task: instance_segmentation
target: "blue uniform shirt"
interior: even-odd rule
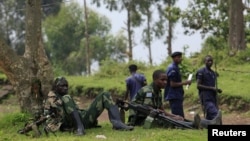
[[[215,72],[213,70],[209,70],[205,67],[203,68],[202,68],[197,71],[196,78],[197,79],[201,80],[201,84],[205,86],[215,87],[216,83],[216,78],[217,80]],[[209,97],[214,96],[216,94],[215,91],[211,90],[199,89],[199,95],[202,91],[202,93],[208,93],[203,95],[203,99],[209,99]]]
[[[135,73],[134,74],[128,77],[125,81],[127,86],[128,86],[129,90],[130,101],[131,100],[132,100],[140,88],[142,88],[142,85],[146,79],[144,75],[143,74]]]
[[[184,92],[183,87],[184,86],[175,87],[171,87],[170,85],[170,81],[173,81],[179,83],[177,82],[182,82],[181,74],[179,68],[177,64],[173,63],[169,65],[166,71],[166,72],[168,79],[167,85],[166,85],[164,94],[165,100],[176,99],[183,99]]]

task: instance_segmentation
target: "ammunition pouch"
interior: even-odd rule
[[[144,122],[143,128],[145,129],[149,129],[152,128],[156,125],[156,121],[155,118],[151,117],[152,116],[147,116],[147,117]]]
[[[152,110],[145,120],[143,127],[144,129],[148,129],[156,127],[164,127],[168,128],[172,126],[171,125],[168,121],[160,120],[162,119],[158,118],[159,112],[158,114],[157,110]]]

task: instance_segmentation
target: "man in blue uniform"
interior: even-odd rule
[[[143,74],[137,73],[137,65],[133,64],[132,63],[129,67],[130,76],[126,78],[125,83],[126,81],[126,87],[125,100],[127,100],[131,101],[134,97],[139,89],[146,85],[147,83],[145,76]]]
[[[196,74],[197,84],[197,89],[198,89],[201,102],[205,114],[205,118],[209,120],[211,120],[215,118],[218,114],[219,110],[217,105],[218,105],[216,96],[217,98],[217,92],[220,93],[222,92],[221,89],[218,89],[216,84],[217,78],[216,74],[211,68],[213,64],[213,60],[212,56],[208,55],[205,58],[204,62],[206,66],[198,70]]]
[[[173,62],[167,67],[166,72],[168,78],[168,82],[165,88],[164,98],[169,101],[170,106],[172,114],[178,115],[183,117],[184,118],[183,102],[184,98],[184,92],[183,85],[189,85],[191,84],[191,80],[182,81],[182,76],[179,67],[179,65],[182,61],[182,53],[180,52],[175,52],[171,55]]]

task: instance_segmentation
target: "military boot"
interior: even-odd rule
[[[194,117],[194,118],[193,122],[192,120],[188,120],[186,119],[183,121],[178,121],[178,124],[179,122],[182,126],[181,125],[182,128],[195,129],[200,129],[201,127],[201,119],[199,115],[200,114],[196,114]]]
[[[202,128],[201,125],[201,119],[199,115],[200,114],[196,114],[194,117],[194,119],[193,124],[192,124],[194,128],[198,129]]]
[[[221,125],[222,123],[222,114],[220,110],[219,109],[218,113],[214,119],[210,120],[205,119],[201,120],[201,125],[203,128],[207,128],[209,124],[210,125]]]
[[[71,116],[74,121],[76,129],[76,135],[79,135],[80,136],[85,134],[84,129],[84,127],[80,117],[79,112],[75,109],[71,114]]]
[[[113,129],[118,130],[132,130],[135,128],[132,126],[128,126],[121,121],[121,119],[118,107],[116,105],[112,105],[108,110],[108,113],[111,124],[112,122],[113,128]]]

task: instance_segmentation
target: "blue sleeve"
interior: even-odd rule
[[[177,71],[173,69],[170,69],[167,74],[169,80],[172,81],[177,81]]]
[[[203,73],[202,69],[201,69],[197,71],[196,76],[196,80],[199,80],[197,79],[202,80],[203,75],[202,71]]]

